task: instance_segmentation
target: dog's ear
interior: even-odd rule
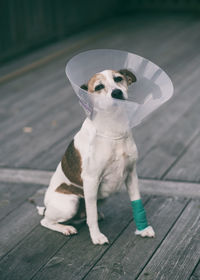
[[[80,88],[84,90],[88,91],[88,85],[87,84],[83,84],[83,86],[82,84]]]
[[[137,81],[136,77],[132,72],[127,69],[122,69],[118,71],[118,72],[124,76],[126,78],[127,82],[128,85],[132,84],[132,83]]]

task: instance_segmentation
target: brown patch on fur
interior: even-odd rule
[[[67,183],[62,183],[60,186],[59,185],[55,191],[59,193],[66,194],[72,194],[82,197],[84,197],[83,189],[80,188],[71,184],[69,185],[65,184]]]
[[[90,93],[94,93],[93,92],[97,93],[99,92],[95,92],[94,87],[95,82],[98,80],[100,80],[102,84],[103,84],[106,78],[105,78],[103,74],[99,73],[96,74],[89,80],[88,85],[88,90]]]
[[[118,71],[118,72],[124,76],[127,81],[128,86],[129,85],[133,83],[133,82],[137,82],[135,81],[137,80],[135,75],[130,71],[126,69],[122,69]]]
[[[62,159],[61,163],[62,169],[65,175],[71,182],[76,184],[80,186],[83,186],[83,182],[81,177],[82,167],[82,161],[81,156],[79,152],[74,146],[74,140],[72,140],[72,141],[69,145]]]

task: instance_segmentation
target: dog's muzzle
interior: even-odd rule
[[[111,94],[112,97],[116,99],[120,99],[124,100],[125,99],[123,95],[123,92],[119,89],[114,89]]]

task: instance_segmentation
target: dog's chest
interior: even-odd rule
[[[106,166],[106,168],[102,174],[102,175],[99,186],[98,196],[101,197],[106,197],[111,193],[122,190],[123,184],[128,174],[128,172],[129,160],[123,156],[121,158],[115,159],[114,159],[108,163],[110,164]]]
[[[128,174],[132,169],[137,158],[137,149],[134,141],[130,132],[126,137],[125,137],[118,140],[114,140],[99,136],[94,132],[92,131],[92,127],[88,125],[88,121],[84,123],[84,124],[79,132],[75,137],[75,146],[78,150],[81,156],[82,168],[81,175],[83,182],[88,180],[96,178],[99,182],[98,187],[98,198],[102,198],[107,196],[111,193],[121,190],[123,186]]]
[[[102,172],[99,186],[98,197],[101,198],[109,196],[109,194],[119,191],[123,188],[124,184],[124,183],[136,160],[137,156],[137,150],[135,145],[134,142],[132,143],[125,143],[121,145],[117,145],[117,147],[113,147],[111,151],[104,167],[102,170]]]

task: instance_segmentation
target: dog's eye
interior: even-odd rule
[[[117,83],[122,81],[124,79],[120,76],[116,77],[114,77],[114,81],[117,82]]]
[[[100,84],[95,87],[95,91],[100,91],[100,90],[105,88],[106,87],[102,84]]]

